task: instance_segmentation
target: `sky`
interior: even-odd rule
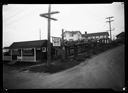
[[[123,31],[124,31],[124,4],[121,2],[113,2],[115,3],[97,4],[51,4],[51,11],[57,11],[61,12],[56,14],[50,15],[54,18],[58,19],[58,21],[51,20],[51,36],[60,37],[61,37],[62,29],[64,29],[64,31],[80,31],[83,35],[86,30],[87,33],[104,32],[108,30],[109,30],[109,25],[106,18],[107,17],[113,16],[112,20],[114,20],[115,21],[111,22],[112,28],[113,29],[112,34],[113,38],[118,34]],[[28,41],[36,40],[40,40],[40,30],[41,32],[41,39],[47,39],[48,23],[46,18],[38,16],[41,14],[49,12],[48,11],[48,4],[9,4],[7,5],[3,5],[3,11],[2,15],[3,21],[3,47],[10,46],[13,42]]]

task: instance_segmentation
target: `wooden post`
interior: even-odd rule
[[[62,41],[61,45],[62,55],[62,60],[64,60],[66,55],[65,54],[64,40],[64,29],[62,29]]]
[[[67,46],[65,46],[65,58],[67,58]]]
[[[51,26],[50,22],[51,14],[50,15],[51,9],[51,5],[49,5],[49,7],[48,14],[49,12],[48,17],[48,39],[47,46],[48,50],[47,57],[47,65],[48,65],[50,61],[51,63],[51,49],[50,36],[50,30]]]
[[[23,58],[23,56],[22,47],[21,49],[21,62]]]
[[[36,61],[36,48],[34,48],[34,61]]]
[[[11,62],[12,60],[12,48],[11,50]]]

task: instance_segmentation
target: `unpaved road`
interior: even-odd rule
[[[65,71],[54,74],[38,73],[22,72],[14,71],[8,72],[4,71],[3,76],[3,84],[4,88],[11,89],[31,89],[54,88],[110,88],[122,90],[122,89],[124,86],[124,45],[123,45],[111,50],[109,50],[94,57],[88,60],[85,60],[89,62],[84,62],[79,65]],[[6,68],[5,66],[4,69]]]

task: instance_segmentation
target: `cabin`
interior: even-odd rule
[[[13,61],[20,61],[35,62],[44,62],[42,61],[47,60],[47,40],[34,40],[36,41],[32,41],[16,42],[12,43],[12,45],[11,45],[7,48],[5,48],[9,50],[9,51],[3,54],[3,60],[11,61],[15,60]],[[52,52],[52,55],[54,55],[53,46],[51,50],[52,50],[51,54]],[[52,42],[51,45],[52,47]]]

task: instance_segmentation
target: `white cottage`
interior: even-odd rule
[[[64,40],[71,41],[83,40],[82,39],[82,35],[80,31],[66,31],[62,34],[64,35]]]

